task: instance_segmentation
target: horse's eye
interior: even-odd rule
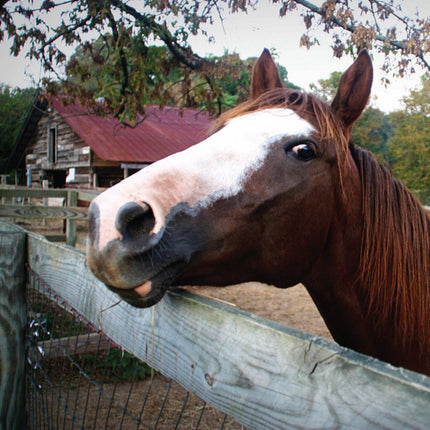
[[[291,147],[290,150],[299,160],[304,161],[309,161],[314,158],[316,154],[314,148],[309,144],[303,143]]]

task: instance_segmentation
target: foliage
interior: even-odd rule
[[[394,133],[389,142],[389,153],[392,159],[393,169],[394,174],[421,198],[421,200],[427,203],[430,197],[430,93],[430,77],[423,77],[421,89],[411,91],[410,95],[404,98],[405,107],[405,111],[398,112],[393,115]]]
[[[11,88],[0,83],[0,172],[4,172],[4,167],[13,145],[24,122],[30,106],[36,90],[30,88],[28,89]]]
[[[242,61],[237,54],[226,53],[221,57],[213,57],[207,60],[215,64],[224,64],[225,72],[218,74],[214,68],[214,73],[205,77],[176,61],[169,50],[163,46],[145,46],[138,37],[133,37],[132,50],[128,56],[128,69],[130,73],[130,84],[135,90],[132,98],[138,102],[136,106],[129,105],[129,100],[125,100],[123,107],[117,114],[121,119],[133,120],[133,114],[138,112],[144,115],[144,106],[150,103],[157,103],[161,105],[174,105],[197,108],[205,108],[212,113],[219,113],[238,99],[245,98],[248,91],[252,61]],[[107,111],[114,109],[115,97],[121,90],[121,85],[118,74],[120,69],[110,47],[109,41],[110,36],[106,35],[92,43],[87,43],[78,48],[67,64],[66,71],[68,78],[68,83],[61,89],[73,92],[77,86],[83,89],[92,100],[104,101],[103,108]]]
[[[176,68],[180,71],[180,88],[187,103],[203,104],[217,112],[221,110],[224,92],[218,83],[229,75],[238,77],[242,72],[234,57],[206,59],[195,54],[189,44],[189,35],[202,34],[210,38],[208,27],[215,19],[222,20],[226,13],[244,13],[251,8],[258,8],[262,0],[214,0],[203,2],[188,0],[143,0],[139,2],[120,0],[70,0],[65,2],[22,0],[0,0],[0,41],[7,38],[12,40],[12,55],[18,55],[23,49],[30,59],[40,60],[48,74],[42,84],[51,91],[65,90],[85,103],[94,105],[95,94],[103,92],[106,111],[114,113],[121,119],[131,118],[134,112],[141,110],[141,103],[157,98],[172,97],[163,80]],[[422,66],[430,70],[428,61],[430,22],[428,18],[409,16],[403,12],[401,0],[324,0],[320,6],[308,0],[270,0],[279,6],[279,14],[283,16],[293,11],[300,13],[304,22],[304,33],[301,40],[303,46],[309,47],[318,42],[314,35],[315,29],[322,28],[333,37],[333,54],[338,57],[346,53],[354,55],[363,47],[387,54],[385,68],[402,76],[414,67],[413,58]],[[82,45],[82,55],[75,56],[75,61],[68,65],[69,72],[76,77],[81,72],[81,79],[67,80],[62,72],[67,62],[66,47]],[[162,45],[167,49],[157,61],[145,60],[147,50],[153,44]],[[99,39],[99,48],[92,51],[86,42],[91,39]],[[92,80],[93,88],[83,87],[80,82]],[[86,56],[98,67],[90,67]],[[147,79],[149,86],[142,85]],[[153,75],[148,71],[155,70]]]
[[[96,357],[95,365],[96,369],[103,375],[109,375],[109,380],[130,381],[142,381],[150,377],[153,372],[150,366],[145,363],[140,361],[133,355],[119,348],[111,348],[98,356],[94,357],[94,354],[86,354],[82,357],[84,361],[93,362]]]
[[[364,111],[362,115],[354,126],[352,133],[352,141],[357,145],[367,149],[383,164],[390,165],[392,161],[388,149],[388,141],[393,132],[392,124],[389,116],[380,110],[370,106]]]
[[[403,101],[405,108],[406,113],[411,115],[416,114],[420,114],[424,116],[430,116],[430,74],[426,74],[421,79],[421,88],[411,90],[410,95],[405,97],[404,97]]]
[[[222,63],[226,65],[225,73],[219,74],[214,73],[208,78],[203,78],[198,74],[171,58],[171,54],[167,48],[162,46],[148,46],[142,45],[140,39],[135,37],[132,44],[133,51],[129,58],[129,67],[131,79],[139,79],[139,82],[133,83],[137,90],[134,98],[140,98],[140,104],[136,111],[144,114],[144,107],[150,103],[206,109],[210,112],[218,114],[227,109],[248,98],[252,67],[257,58],[250,58],[243,60],[236,54],[226,53],[220,57],[211,56],[206,60],[213,63]],[[78,85],[91,95],[93,100],[98,101],[103,100],[103,108],[109,111],[111,107],[109,104],[120,89],[118,81],[112,77],[118,69],[115,59],[111,54],[106,40],[110,38],[108,34],[94,42],[89,42],[79,47],[68,62],[66,68],[68,80],[73,86]],[[285,85],[293,85],[287,82],[287,71],[284,66],[278,65],[280,72],[281,78]],[[100,108],[100,102],[92,108]],[[124,109],[125,114],[130,113],[130,110]],[[134,118],[129,116],[129,121]]]
[[[301,38],[301,45],[309,47],[319,42],[313,35],[314,29],[322,27],[324,31],[332,35],[332,49],[335,57],[341,57],[346,53],[357,52],[364,48],[382,53],[387,57],[384,67],[385,71],[394,71],[398,76],[403,76],[408,72],[413,70],[415,60],[425,69],[430,70],[430,64],[428,60],[430,45],[428,41],[430,30],[430,19],[426,17],[421,17],[417,10],[412,17],[403,11],[405,4],[400,0],[390,0],[386,1],[374,0],[353,1],[345,0],[326,0],[319,6],[311,3],[307,0],[283,0],[282,4],[281,15],[300,7],[304,11],[302,15],[307,31]],[[391,60],[395,60],[392,64]]]
[[[313,92],[317,93],[322,99],[330,103],[334,98],[336,94],[342,72],[332,72],[328,79],[320,79],[317,84],[311,83],[310,88]]]

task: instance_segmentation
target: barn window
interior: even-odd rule
[[[53,127],[48,129],[48,161],[52,163],[56,163],[57,159],[57,131],[55,127]]]

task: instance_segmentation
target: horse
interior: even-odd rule
[[[368,53],[363,50],[341,77],[335,97],[330,104],[302,90],[284,88],[277,67],[268,51],[264,50],[254,66],[249,100],[219,116],[208,138],[200,143],[151,165],[97,196],[89,207],[88,265],[97,277],[124,300],[136,307],[152,306],[160,300],[170,287],[185,285],[205,285],[224,286],[250,281],[257,281],[283,288],[303,283],[315,303],[334,339],[341,345],[399,366],[430,375],[430,323],[429,216],[417,199],[368,152],[354,145],[351,140],[351,129],[365,108],[369,99],[373,77],[372,63]]]

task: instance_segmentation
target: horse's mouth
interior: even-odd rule
[[[177,262],[165,268],[150,279],[143,282],[139,285],[133,288],[128,289],[118,288],[111,285],[106,285],[109,289],[118,295],[124,300],[131,305],[138,308],[144,308],[152,306],[159,302],[163,297],[169,288],[177,287],[176,282],[186,263],[182,262]]]
[[[140,286],[132,289],[126,290],[107,285],[108,288],[115,293],[122,299],[131,305],[138,308],[144,308],[149,307],[157,303],[162,299],[168,288],[162,289],[153,289],[151,281],[147,281],[143,284],[149,284],[148,292],[144,296],[139,290]]]

